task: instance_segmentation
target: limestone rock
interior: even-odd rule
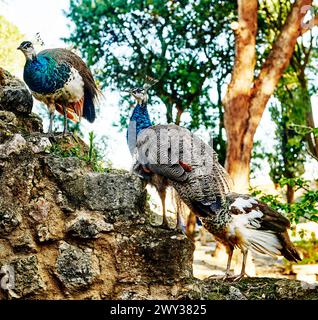
[[[298,300],[305,299],[309,300],[318,298],[318,285],[309,286],[297,280],[266,278],[244,278],[238,282],[232,282],[217,280],[212,280],[208,279],[204,281],[197,280],[188,281],[188,283],[184,285],[183,292],[177,297],[180,299],[197,299],[220,300]]]
[[[20,225],[21,219],[20,215],[16,213],[13,209],[8,206],[6,207],[3,203],[0,207],[0,237],[6,236],[8,235]],[[0,198],[0,202],[1,204],[1,200]]]
[[[58,138],[52,143],[42,131],[42,123],[38,116],[32,114],[23,116],[13,107],[14,112],[0,110],[0,300],[16,298],[25,299],[226,299],[318,299],[318,289],[297,281],[258,278],[244,279],[238,283],[208,280],[204,281],[192,278],[192,266],[194,243],[184,235],[175,230],[168,230],[152,225],[144,181],[126,171],[110,170],[104,173],[93,172],[91,165],[83,160],[88,148],[78,137]],[[80,149],[78,156],[68,157],[65,149],[75,147]]]
[[[12,154],[18,155],[21,151],[22,150],[27,147],[27,143],[25,139],[19,134],[14,134],[11,139],[4,144],[0,145],[0,159],[3,159],[8,157]]]
[[[5,70],[1,69],[1,73],[2,77],[0,83],[0,110],[4,110],[11,111],[15,113],[27,115],[31,113],[32,108],[33,104],[33,100],[31,95],[26,86],[22,81],[16,78],[11,75]]]
[[[12,282],[12,292],[11,289],[8,293],[9,297],[14,298],[27,298],[30,296],[34,296],[39,295],[44,293],[45,289],[45,285],[42,278],[41,279],[40,271],[38,267],[38,262],[37,257],[33,255],[28,257],[15,259],[8,264],[12,269],[13,273]]]
[[[93,253],[91,249],[87,248],[83,250],[77,247],[70,245],[65,242],[61,242],[59,249],[59,255],[57,259],[56,266],[56,273],[58,278],[61,282],[65,288],[71,291],[74,290],[84,289],[91,285],[94,280],[100,273],[97,257]]]
[[[33,253],[37,253],[37,249],[34,241],[32,236],[28,231],[27,233],[23,233],[17,236],[10,239],[10,243],[15,253],[22,253],[26,254]]]
[[[68,222],[66,226],[67,230],[66,231],[72,236],[76,238],[91,239],[99,237],[100,233],[110,232],[114,230],[114,224],[106,223],[103,216],[97,213],[91,212],[90,213],[84,212],[77,213],[75,218]]]

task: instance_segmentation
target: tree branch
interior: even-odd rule
[[[311,5],[313,0],[296,0],[277,39],[274,43],[272,49],[262,67],[259,75],[254,84],[251,102],[250,112],[251,116],[249,120],[249,124],[247,132],[244,139],[245,141],[249,141],[254,135],[263,113],[263,112],[270,97],[273,93],[278,82],[289,63],[295,47],[297,39],[301,34],[301,23],[306,13],[302,11],[302,7]]]
[[[313,28],[313,27],[318,26],[318,15],[317,15],[311,19],[306,25],[308,26],[307,28],[303,27],[301,30],[301,35],[302,35]]]
[[[257,21],[258,0],[238,0],[238,22],[234,22],[231,26],[235,33],[236,38],[235,51],[235,60],[230,84],[228,85],[227,92],[224,98],[224,105],[225,109],[230,109],[236,97],[241,96],[249,96],[254,77],[254,69],[256,61],[256,52],[255,47],[256,43]]]

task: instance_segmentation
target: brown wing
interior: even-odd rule
[[[288,219],[278,212],[270,207],[265,203],[258,200],[248,195],[244,195],[240,194],[231,193],[227,195],[227,199],[229,206],[231,214],[248,214],[253,210],[262,212],[262,217],[258,218],[260,225],[258,229],[269,230],[276,232],[284,232],[290,227],[290,223]]]
[[[94,78],[90,70],[82,59],[77,55],[71,51],[63,48],[56,48],[54,49],[49,49],[41,51],[39,54],[48,55],[58,62],[65,62],[70,65],[74,67],[79,73],[83,79],[85,88],[89,93],[94,100],[101,94],[99,90],[96,85]]]

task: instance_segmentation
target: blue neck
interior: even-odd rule
[[[130,121],[135,121],[136,123],[136,133],[137,137],[138,135],[142,130],[151,126],[153,126],[152,125],[146,105],[143,106],[139,104],[137,104],[130,119]]]
[[[152,126],[146,105],[143,105],[137,104],[130,119],[130,122],[128,128],[126,137],[128,146],[131,153],[133,154],[136,145],[137,137],[142,130]]]

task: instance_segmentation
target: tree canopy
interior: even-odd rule
[[[0,15],[0,45],[1,49],[0,54],[0,66],[9,71],[15,73],[19,70],[21,70],[23,66],[24,62],[24,57],[16,51],[17,45],[23,40],[23,35],[16,26]]]
[[[75,30],[69,40],[79,48],[90,65],[94,65],[95,71],[103,86],[121,90],[143,83],[146,75],[156,78],[160,81],[153,88],[156,97],[160,98],[166,108],[166,119],[168,123],[173,122],[179,124],[183,112],[189,112],[190,116],[189,126],[196,129],[203,125],[207,127],[224,127],[219,121],[219,114],[223,112],[221,100],[221,88],[226,78],[230,73],[233,60],[233,35],[229,30],[230,21],[235,17],[236,7],[236,1],[203,0],[161,1],[156,0],[110,1],[71,0],[68,16],[75,24]],[[123,126],[127,117],[125,109],[121,109],[125,116],[122,122]]]

